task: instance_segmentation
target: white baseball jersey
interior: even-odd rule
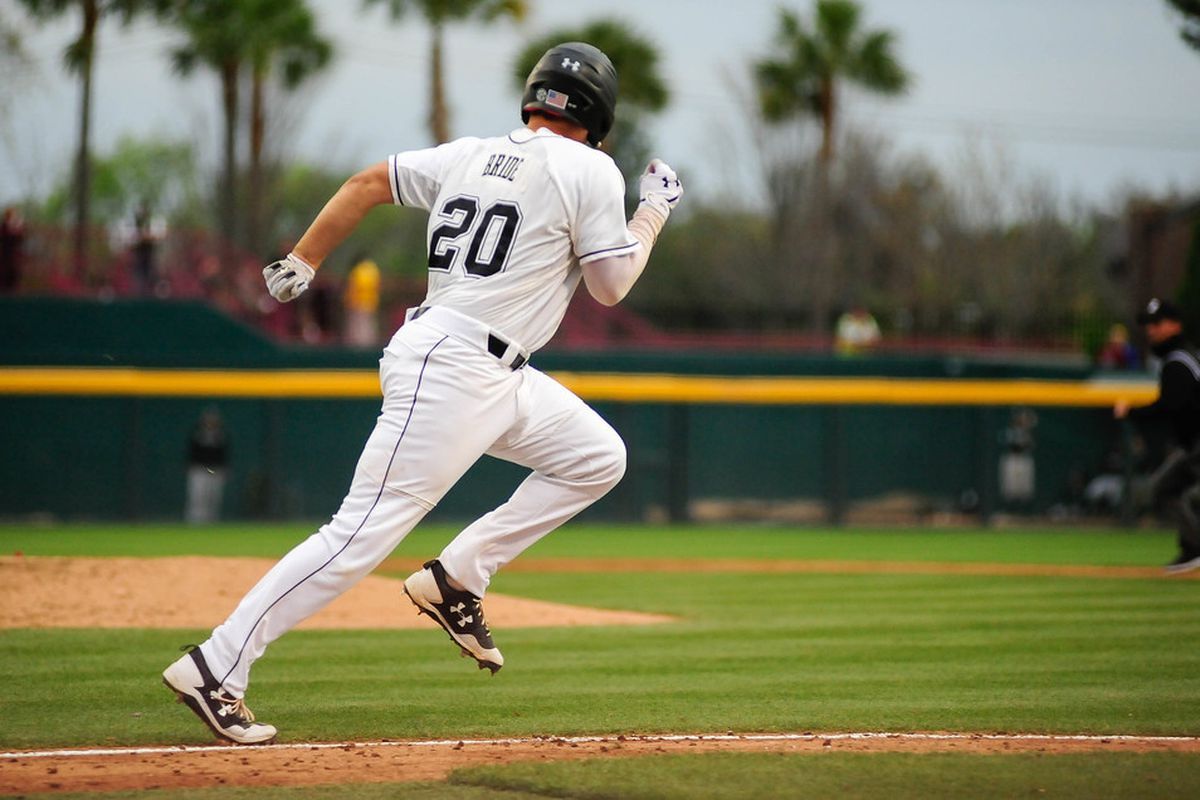
[[[555,333],[581,277],[580,265],[599,258],[629,253],[640,246],[625,227],[623,178],[610,156],[543,128],[535,132],[522,126],[504,137],[463,138],[437,147],[392,155],[388,162],[393,202],[428,210],[429,289],[424,305],[449,307],[484,323],[531,352],[544,345]]]

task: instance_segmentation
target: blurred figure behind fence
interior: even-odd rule
[[[841,315],[836,323],[835,334],[835,350],[839,355],[846,356],[858,355],[872,349],[881,340],[881,332],[875,317],[864,307],[858,304]]]
[[[1138,369],[1141,365],[1141,360],[1137,350],[1130,341],[1128,330],[1124,324],[1116,323],[1110,327],[1108,337],[1098,356],[1098,364],[1101,368],[1115,370]]]
[[[228,440],[223,420],[216,408],[208,408],[202,413],[189,438],[188,453],[187,492],[185,515],[186,522],[193,524],[206,524],[219,520],[227,471],[229,453]]]
[[[14,206],[8,206],[3,213],[3,220],[0,226],[0,293],[14,292],[20,285],[23,250],[25,235],[25,224],[19,210]]]

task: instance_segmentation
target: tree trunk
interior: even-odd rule
[[[82,4],[83,22],[79,48],[81,81],[81,93],[78,148],[75,166],[75,199],[74,264],[76,277],[85,281],[89,270],[88,247],[88,234],[90,215],[90,195],[91,175],[90,152],[90,126],[95,33],[100,11],[96,0],[88,0]]]
[[[828,76],[821,78],[819,89],[820,95],[820,107],[822,127],[822,144],[820,152],[821,163],[827,167],[831,164],[834,156],[835,119],[837,111],[835,107],[836,102],[833,78]]]
[[[246,244],[254,254],[260,256],[264,256],[263,227],[263,200],[264,196],[262,154],[264,145],[265,125],[265,108],[264,87],[267,70],[256,68],[253,75],[251,104],[249,181],[247,197],[247,221]]]
[[[440,21],[432,24],[432,36],[430,54],[430,113],[429,120],[430,132],[436,145],[450,141],[449,114],[445,98],[443,56],[443,29]]]
[[[236,61],[222,63],[221,70],[222,102],[224,118],[224,167],[219,200],[219,246],[222,270],[227,280],[231,279],[235,268],[234,259],[234,243],[236,239],[236,133],[238,114],[238,84],[239,66]]]
[[[809,328],[815,334],[827,335],[831,332],[832,313],[841,271],[844,269],[844,255],[839,245],[838,234],[834,222],[828,181],[824,181],[821,190],[820,206],[816,235],[807,245],[817,257],[810,261],[813,267],[809,308]]]
[[[836,98],[833,77],[825,76],[819,82],[819,105],[822,127],[822,142],[816,170],[817,189],[816,229],[814,239],[809,244],[812,253],[816,254],[809,299],[809,328],[813,333],[822,334],[828,333],[838,275],[841,265],[833,210],[834,204],[831,169],[834,157]]]

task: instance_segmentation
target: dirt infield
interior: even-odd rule
[[[275,563],[267,559],[191,557],[151,558],[75,558],[0,556],[0,629],[20,627],[161,628],[212,628],[229,614],[246,591]],[[322,611],[300,625],[299,629],[392,629],[428,627],[402,595],[400,580],[370,575]],[[537,601],[490,593],[485,604],[490,623],[505,628],[583,625],[632,625],[668,622],[667,616],[590,608]]]
[[[341,743],[249,747],[217,746],[205,748],[137,748],[89,751],[83,750],[0,754],[0,795],[209,787],[216,785],[259,786],[319,785],[441,780],[456,768],[481,765],[696,752],[779,752],[800,754],[833,751],[874,752],[951,752],[984,754],[1098,752],[1200,752],[1200,739],[1188,737],[1013,736],[960,734],[802,733],[797,734],[640,736],[587,737],[472,741]]]

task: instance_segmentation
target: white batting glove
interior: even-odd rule
[[[293,253],[289,253],[284,259],[274,262],[263,269],[263,274],[269,293],[280,302],[290,302],[305,291],[315,276],[315,269]]]
[[[646,205],[657,211],[665,218],[678,203],[683,193],[682,185],[675,172],[669,165],[659,159],[653,159],[640,179],[639,192],[639,205]]]

